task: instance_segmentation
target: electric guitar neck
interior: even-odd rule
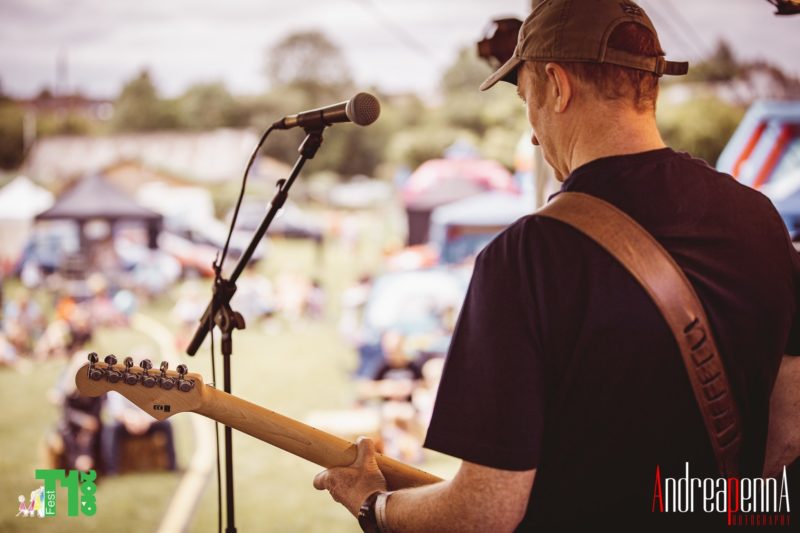
[[[88,362],[77,371],[75,379],[78,391],[83,395],[95,397],[111,391],[118,392],[156,419],[163,420],[181,412],[194,412],[215,420],[325,468],[350,465],[355,459],[357,452],[353,443],[204,384],[200,374],[189,373],[185,365],[179,365],[175,371],[169,370],[166,362],[162,362],[159,370],[153,370],[149,360],[144,360],[137,367],[129,356],[119,365],[115,356],[107,356],[104,363],[99,361],[97,354],[91,353]],[[391,490],[431,484],[442,480],[438,477],[378,453],[377,462]]]

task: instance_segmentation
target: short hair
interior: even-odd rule
[[[627,101],[639,112],[655,111],[656,100],[658,95],[658,75],[642,70],[606,63],[578,62],[558,62],[569,72],[581,81],[593,87],[603,99]],[[646,27],[634,22],[625,22],[616,27],[609,36],[607,47],[637,55],[653,57],[659,56],[660,51],[653,35]],[[545,61],[525,61],[523,68],[528,68],[534,82],[535,93],[538,100],[543,102],[546,80]]]

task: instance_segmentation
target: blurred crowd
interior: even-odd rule
[[[74,389],[74,373],[85,360],[89,345],[100,328],[128,328],[138,307],[167,294],[175,299],[169,314],[178,327],[173,330],[177,352],[185,350],[212,295],[210,278],[200,278],[190,270],[167,268],[162,253],[131,245],[123,232],[122,243],[95,242],[88,264],[65,264],[51,273],[27,263],[13,287],[0,296],[0,365],[24,369],[30,362],[58,358],[67,362],[60,382],[51,390],[50,399],[62,414],[45,441],[51,468],[95,469],[108,475],[136,468],[136,457],[157,457],[157,468],[174,469],[176,465],[170,422],[159,422],[114,393],[98,398],[81,398]],[[422,448],[446,353],[469,276],[469,265],[410,267],[387,256],[385,274],[365,274],[341,293],[341,302],[331,302],[322,280],[289,267],[267,276],[254,261],[240,275],[231,307],[242,315],[249,330],[273,334],[301,330],[310,323],[337,320],[341,335],[357,356],[352,373],[353,404],[348,410],[312,412],[313,425],[343,436],[371,435],[384,453],[408,462],[422,461]],[[360,255],[359,249],[366,227],[357,216],[343,216],[335,219],[328,237],[352,255]],[[144,255],[131,260],[132,249]],[[137,266],[133,269],[125,267],[125,260]],[[148,452],[136,453],[137,445]]]
[[[362,406],[374,406],[379,412],[379,447],[388,455],[409,462],[420,462],[422,458],[422,444],[429,422],[444,363],[444,354],[411,348],[409,337],[398,331],[389,330],[381,336],[381,362],[374,371],[356,378],[357,405]]]
[[[80,396],[74,386],[75,371],[87,360],[88,347],[99,328],[127,328],[139,303],[148,296],[139,290],[119,287],[101,274],[95,272],[79,283],[61,283],[58,290],[34,290],[19,284],[2,295],[2,320],[0,324],[0,364],[23,371],[33,362],[56,358],[66,362],[61,377],[49,394],[49,400],[59,408],[60,417],[45,439],[46,462],[49,468],[94,469],[105,475],[140,469],[176,469],[176,463],[172,429],[170,421],[157,421],[114,391],[97,399]],[[242,313],[250,326],[277,326],[279,316],[291,325],[301,319],[321,320],[325,313],[325,294],[319,281],[293,272],[282,273],[272,281],[249,266],[239,280],[237,293],[231,305]],[[209,284],[191,278],[181,285],[172,313],[181,326],[176,333],[176,342],[180,350],[184,349],[210,297]],[[149,356],[146,349],[140,349],[143,358]]]
[[[96,328],[125,326],[136,308],[137,296],[130,291],[124,289],[112,291],[107,280],[100,274],[93,274],[86,282],[87,291],[82,294],[70,291],[68,284],[59,290],[36,292],[21,286],[7,295],[0,288],[0,299],[2,303],[0,319],[0,365],[14,366],[30,359],[41,360],[55,357],[66,358],[79,351],[91,340]]]
[[[303,320],[318,321],[325,319],[326,309],[326,292],[318,279],[291,271],[283,271],[272,279],[256,270],[255,265],[251,264],[244,271],[237,281],[237,289],[231,301],[231,308],[242,315],[248,328],[255,327],[271,333],[278,333],[284,324],[291,327],[300,324]],[[185,349],[198,326],[198,322],[205,310],[212,296],[209,282],[201,283],[196,280],[189,280],[180,287],[171,316],[180,325],[175,334],[175,343],[179,350]]]
[[[343,293],[340,332],[358,354],[357,366],[353,373],[354,401],[351,410],[312,413],[309,420],[316,426],[350,438],[363,434],[370,436],[381,452],[406,462],[417,463],[423,461],[422,444],[428,427],[448,345],[453,332],[458,311],[456,302],[443,302],[426,293],[423,297],[401,283],[403,305],[397,307],[388,302],[385,295],[393,291],[394,280],[388,284],[385,275],[377,284],[371,276],[365,275]],[[385,320],[385,316],[374,317],[376,306],[382,314],[389,306],[398,313]]]
[[[34,290],[21,285],[2,293],[0,324],[0,364],[26,373],[32,362],[56,359],[64,362],[60,379],[48,394],[48,400],[59,409],[59,418],[45,437],[45,462],[48,468],[93,470],[106,474],[140,468],[175,469],[175,457],[171,428],[168,422],[158,422],[116,393],[94,398],[80,396],[75,388],[74,380],[76,371],[87,360],[88,348],[99,328],[127,328],[142,295],[130,289],[117,287],[101,273],[95,273],[77,282],[60,280],[54,290],[52,277],[47,281],[49,290]]]

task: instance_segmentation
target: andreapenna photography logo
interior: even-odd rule
[[[18,517],[35,517],[42,518],[58,516],[58,487],[66,491],[67,516],[73,517],[81,515],[92,516],[96,513],[97,508],[95,496],[96,486],[94,482],[96,478],[96,473],[93,469],[85,472],[75,470],[39,469],[35,471],[35,479],[41,481],[42,485],[31,492],[28,502],[23,494],[19,496]]]
[[[785,465],[781,476],[774,478],[698,478],[690,476],[690,467],[687,461],[683,478],[662,477],[660,466],[656,466],[654,489],[651,512],[656,513],[726,513],[728,526],[791,526],[789,489]]]

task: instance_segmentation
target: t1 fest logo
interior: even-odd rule
[[[58,516],[58,486],[66,490],[67,516],[73,517],[81,515],[90,516],[95,515],[97,508],[95,496],[96,490],[95,480],[97,474],[93,469],[86,472],[74,470],[69,471],[54,469],[36,469],[35,478],[43,483],[41,487],[32,493],[30,503],[26,504],[24,496],[19,496],[19,511],[16,516],[22,515],[26,517],[35,516],[42,518]]]

